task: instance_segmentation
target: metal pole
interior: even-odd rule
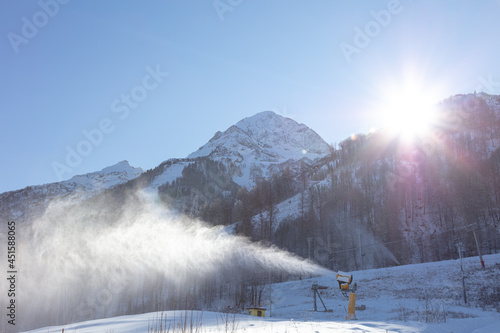
[[[325,310],[325,312],[329,312],[328,311],[322,299],[318,290],[316,290],[316,292]]]
[[[480,251],[480,247],[478,241],[475,230],[472,230],[473,232],[474,237],[477,248],[478,253],[483,270],[485,267],[485,265]]]
[[[464,301],[466,305],[467,303],[466,288],[464,272],[463,267],[462,257],[463,245],[462,243],[458,243],[457,246],[459,254],[460,259],[461,273],[462,277],[463,291]]]
[[[360,268],[362,271],[363,267],[363,261],[362,254],[361,237],[361,230],[359,230],[359,247],[360,263]]]
[[[273,316],[272,315],[272,294],[271,277],[271,273],[269,269],[269,286],[270,290],[269,295],[269,317]]]
[[[307,237],[308,245],[308,256],[310,262],[311,260],[311,243],[312,237]]]
[[[312,288],[313,292],[314,304],[314,311],[317,311],[316,293],[317,291],[316,285],[313,284]]]

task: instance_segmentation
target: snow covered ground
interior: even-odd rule
[[[468,304],[464,304],[460,262],[456,260],[353,272],[354,278],[358,285],[356,306],[365,305],[366,311],[356,310],[357,320],[346,320],[347,299],[340,293],[334,274],[284,283],[273,284],[269,292],[269,286],[266,286],[266,319],[240,314],[236,315],[204,311],[168,311],[161,313],[151,313],[103,319],[55,327],[42,328],[29,332],[41,333],[66,332],[91,333],[95,332],[112,333],[185,332],[266,332],[272,333],[291,332],[417,332],[489,333],[500,332],[500,254],[484,256],[486,269],[482,270],[478,257],[467,258],[463,260],[465,274]],[[321,292],[322,298],[330,312],[314,312],[311,286],[314,282],[330,288]],[[324,309],[318,299],[318,310]],[[273,302],[270,308],[269,299]]]

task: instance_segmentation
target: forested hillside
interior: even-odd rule
[[[500,97],[483,94],[470,94],[451,97],[438,104],[439,116],[426,134],[409,141],[402,138],[400,133],[381,130],[368,134],[358,134],[330,147],[330,153],[315,161],[305,159],[277,165],[269,176],[258,178],[253,188],[230,185],[231,172],[221,164],[215,174],[207,161],[200,161],[184,169],[181,178],[160,188],[163,200],[187,213],[214,224],[234,225],[236,232],[250,237],[256,241],[267,241],[311,259],[329,268],[348,270],[449,259],[458,257],[457,243],[465,244],[465,256],[478,255],[473,233],[475,229],[482,253],[497,253],[500,244],[499,227],[500,155]]]

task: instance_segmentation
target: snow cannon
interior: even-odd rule
[[[339,287],[343,295],[349,299],[348,308],[348,313],[345,320],[356,320],[355,310],[356,308],[355,304],[356,300],[356,296],[355,292],[357,288],[357,283],[352,284],[353,278],[352,274],[347,273],[339,271],[337,274],[336,279],[339,284]]]
[[[347,293],[350,292],[355,292],[357,286],[356,282],[355,284],[351,286],[353,279],[353,275],[345,272],[339,271],[338,272],[336,278],[337,282],[339,283],[339,287],[342,292],[344,296],[348,297]]]

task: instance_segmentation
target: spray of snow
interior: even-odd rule
[[[186,281],[204,281],[219,274],[238,275],[261,271],[266,272],[284,272],[294,274],[326,274],[327,270],[312,264],[287,252],[271,247],[264,247],[237,236],[227,234],[221,228],[209,226],[202,222],[173,214],[155,202],[155,198],[142,194],[136,194],[127,199],[119,208],[102,210],[91,205],[72,205],[68,203],[53,204],[42,218],[33,222],[29,230],[23,230],[24,236],[19,248],[20,277],[18,303],[22,304],[19,315],[19,321],[31,326],[39,326],[50,319],[51,324],[127,313],[127,304],[122,304],[124,299],[144,299],[144,289],[153,289],[158,278],[179,290]],[[29,319],[37,321],[28,324]]]

